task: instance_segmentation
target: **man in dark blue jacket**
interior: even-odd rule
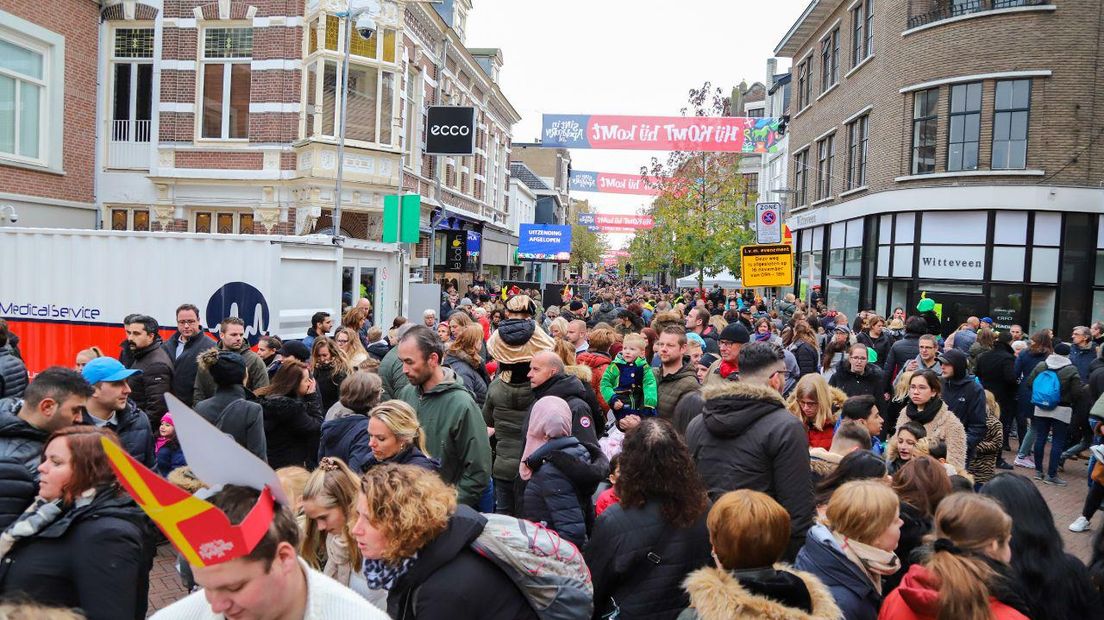
[[[111,429],[118,435],[125,450],[140,462],[152,469],[155,465],[154,438],[148,415],[138,407],[130,397],[132,391],[128,383],[128,378],[142,374],[141,370],[125,368],[118,360],[108,357],[100,357],[92,360],[83,367],[82,375],[95,390],[84,407],[87,414],[82,422]]]
[[[943,383],[942,398],[949,408],[958,418],[965,428],[967,439],[967,465],[971,461],[977,444],[983,440],[986,432],[987,416],[984,389],[974,376],[967,372],[967,355],[955,348],[941,354],[937,358],[942,367]]]
[[[198,372],[197,359],[198,355],[208,349],[216,346],[214,341],[205,335],[199,320],[199,309],[191,304],[183,304],[177,309],[176,314],[178,332],[162,345],[173,362],[173,371],[171,393],[188,406],[192,406],[197,372]]]

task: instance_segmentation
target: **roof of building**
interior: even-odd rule
[[[772,78],[773,84],[767,93],[772,95],[786,84],[791,82],[792,77],[791,73],[776,74]]]
[[[812,0],[809,4],[777,45],[774,51],[776,57],[793,58],[804,43],[815,34],[817,30],[838,4],[838,2],[829,2],[825,0]]]
[[[533,172],[527,165],[522,162],[511,161],[510,164],[510,172],[511,176],[517,178],[533,191],[552,191],[552,189]]]

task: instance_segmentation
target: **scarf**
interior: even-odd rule
[[[763,334],[756,332],[755,337],[756,342],[765,342],[770,341],[772,334],[769,332]]]
[[[369,588],[373,590],[390,590],[398,579],[405,575],[417,560],[417,553],[412,557],[402,559],[396,564],[379,559],[365,559],[363,567],[363,572]]]
[[[728,378],[731,374],[739,372],[738,365],[735,361],[731,363],[727,361],[722,359],[719,368],[719,374],[724,378]]]
[[[502,340],[497,330],[492,334],[486,343],[488,354],[502,365],[525,363],[530,362],[534,354],[541,351],[552,351],[554,343],[553,339],[538,326],[534,325],[534,332],[528,341],[521,345],[515,346],[508,344]],[[499,373],[505,383],[511,381],[511,371],[503,370]]]
[[[923,410],[918,410],[917,406],[910,400],[906,406],[906,414],[909,419],[917,422],[925,426],[932,422],[943,406],[943,401],[938,397],[934,397],[924,406]]]
[[[58,519],[64,512],[61,498],[52,501],[37,497],[34,501],[0,536],[0,558],[4,558],[19,540],[33,537],[41,532]],[[96,494],[96,488],[87,490],[78,497],[74,504],[73,508],[78,508],[90,504]]]
[[[534,403],[519,469],[520,477],[524,480],[529,480],[533,473],[526,461],[534,453],[546,444],[549,440],[569,436],[572,430],[572,414],[569,406],[564,399],[554,396],[547,396],[541,398]]]
[[[901,567],[900,561],[895,553],[886,551],[833,532],[834,537],[850,560],[863,569],[874,586],[880,596],[882,593],[882,576],[894,575]]]

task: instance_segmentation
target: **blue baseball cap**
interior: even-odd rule
[[[93,359],[85,365],[82,371],[82,375],[88,383],[94,385],[100,382],[113,382],[123,380],[137,374],[141,374],[142,371],[137,369],[127,369],[117,359],[105,356]]]

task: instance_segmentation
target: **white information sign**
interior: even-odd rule
[[[781,204],[777,202],[761,202],[756,204],[756,218],[757,244],[778,244],[782,242]]]

